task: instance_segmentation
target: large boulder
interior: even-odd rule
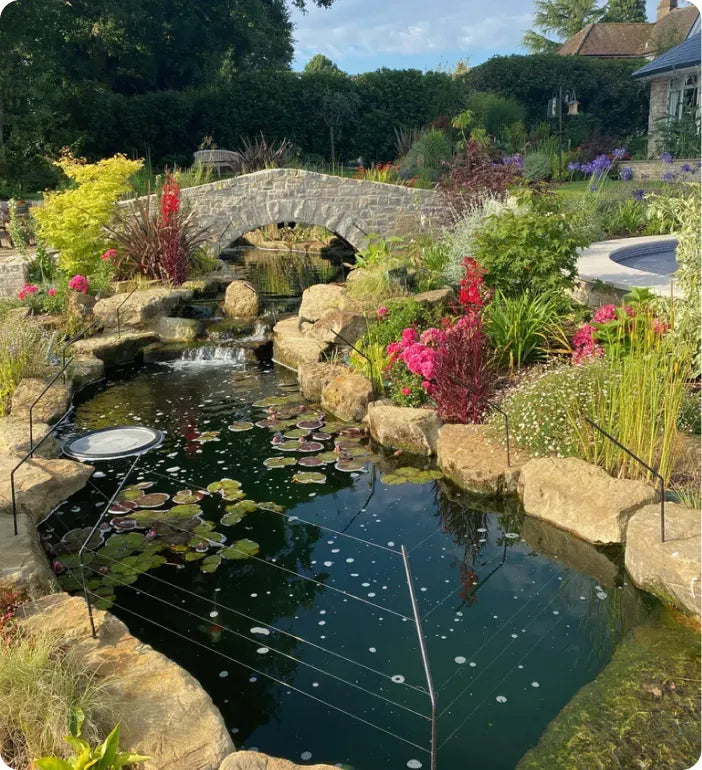
[[[348,368],[344,365],[321,362],[319,363],[303,363],[298,366],[298,377],[301,394],[307,401],[320,402],[323,388],[334,378],[347,372]]]
[[[436,453],[438,437],[442,423],[435,410],[423,408],[400,407],[372,402],[368,407],[367,417],[371,436],[380,444],[420,455],[432,455]]]
[[[180,342],[191,342],[196,340],[202,333],[203,325],[201,321],[197,319],[193,319],[176,317],[163,317],[158,320],[156,327],[156,331],[161,342],[167,343]]]
[[[105,370],[105,365],[104,361],[93,355],[80,354],[73,357],[71,367],[71,374],[74,390],[78,391],[104,378]]]
[[[22,591],[32,598],[43,596],[55,587],[54,577],[43,549],[38,539],[35,526],[27,515],[18,514],[18,534],[14,534],[13,518],[9,516],[0,516],[0,591],[6,589]]]
[[[693,614],[700,615],[700,598],[702,594],[702,584],[700,580],[700,555],[701,543],[700,514],[699,510],[672,503],[665,503],[665,542],[661,542],[660,504],[644,506],[630,517],[626,533],[625,566],[635,584],[641,588],[654,594],[664,601]]]
[[[152,327],[160,317],[172,315],[175,310],[192,297],[193,291],[160,286],[135,292],[128,298],[128,293],[120,293],[97,301],[93,308],[94,315],[98,318],[105,329],[113,329],[118,327],[118,315],[121,328],[128,327],[141,329]]]
[[[446,287],[438,289],[411,295],[411,298],[423,305],[433,307],[438,306],[447,308],[455,302],[455,294],[451,288]]]
[[[36,404],[32,411],[33,420],[48,423],[56,422],[68,409],[71,399],[71,389],[69,385],[63,383],[60,379],[53,383]],[[29,409],[49,383],[41,379],[29,378],[22,380],[14,392],[11,403],[11,413],[14,417],[29,418]]]
[[[256,317],[260,311],[261,303],[259,295],[255,288],[250,282],[243,280],[234,280],[228,286],[226,290],[223,308],[224,313],[228,316],[244,318]]]
[[[77,355],[95,357],[103,361],[105,368],[113,367],[132,362],[140,358],[144,349],[153,343],[158,341],[158,335],[152,331],[124,331],[120,334],[116,333],[100,335],[75,342],[74,349]]]
[[[312,337],[321,341],[336,344],[353,346],[366,332],[368,328],[368,322],[362,313],[346,310],[332,309],[327,312],[306,331]]]
[[[337,770],[334,766],[323,764],[305,765],[301,766],[287,760],[273,757],[254,751],[239,751],[227,757],[221,765],[219,770],[303,770]]]
[[[494,430],[491,426],[468,424],[448,424],[442,426],[439,432],[437,444],[437,458],[438,464],[444,475],[461,488],[471,492],[504,495],[512,494],[516,492],[520,469],[524,459],[520,453],[512,451],[510,466],[507,465],[506,449],[495,439]]]
[[[15,474],[15,489],[18,512],[26,514],[35,522],[43,518],[57,505],[85,486],[94,470],[92,466],[65,459],[46,459],[34,457],[23,464]],[[0,515],[12,513],[11,472],[17,464],[17,457],[13,455],[0,455]]]
[[[365,417],[368,405],[373,399],[373,392],[370,380],[359,374],[348,370],[348,371],[332,379],[322,388],[321,397],[321,404],[323,409],[331,413],[341,420],[347,422],[359,422]]]
[[[333,310],[352,311],[356,309],[356,303],[348,295],[344,287],[336,284],[316,284],[311,286],[303,292],[301,304],[299,310],[299,315],[302,320],[315,322],[322,318],[328,311]]]
[[[22,608],[20,626],[27,632],[57,634],[80,658],[87,674],[91,674],[115,699],[115,720],[120,723],[121,749],[150,756],[143,766],[147,770],[218,770],[222,762],[234,749],[222,717],[209,696],[194,677],[168,658],[132,636],[123,622],[107,612],[93,610],[97,631],[97,639],[92,638],[84,599],[61,593],[44,597]]]
[[[592,543],[607,544],[625,542],[628,521],[634,512],[657,499],[657,493],[652,487],[641,481],[613,478],[601,468],[577,458],[540,458],[531,460],[522,467],[519,482],[519,488],[525,512],[547,521]]]
[[[0,419],[0,452],[22,456],[26,455],[30,450],[29,420],[12,414]],[[36,452],[40,457],[49,458],[57,457],[60,451],[58,441],[51,437],[46,439]],[[32,438],[35,447],[46,435],[50,429],[48,424],[33,420],[32,429],[33,433]]]
[[[297,369],[300,364],[319,362],[324,353],[330,348],[330,344],[310,337],[301,331],[298,317],[294,316],[280,321],[273,328],[273,356],[274,360],[286,366]]]

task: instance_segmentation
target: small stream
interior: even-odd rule
[[[355,438],[345,439],[330,419],[317,429],[320,458],[340,441],[359,460],[304,468],[305,452],[278,450],[284,440],[275,433],[305,430],[252,425],[302,403],[289,373],[239,359],[239,347],[188,350],[177,362],[156,363],[115,375],[79,405],[65,435],[118,424],[142,424],[166,431],[165,443],[142,458],[128,484],[152,485],[132,494],[150,496],[143,507],[153,529],[119,530],[131,510],[106,518],[112,523],[90,547],[96,552],[93,584],[137,637],[168,655],[197,677],[219,708],[238,748],[254,748],[301,763],[328,763],[358,770],[429,768],[429,705],[403,564],[397,553],[403,544],[409,552],[434,679],[439,693],[439,767],[451,770],[470,766],[484,770],[510,770],[577,690],[601,671],[624,632],[647,618],[654,602],[627,583],[620,560],[507,506],[467,499],[443,479],[397,484],[398,466],[432,470],[425,461],[399,458]],[[100,463],[91,484],[56,509],[40,527],[48,551],[72,565],[64,545],[94,523],[131,463],[127,460]],[[185,539],[157,520],[164,498],[189,504],[188,494],[214,484],[213,493],[197,498],[198,513]],[[101,552],[119,557],[123,566],[107,575],[96,569]],[[138,543],[132,564],[144,566],[133,574],[125,564],[125,534]],[[213,558],[225,548],[247,548],[253,542],[251,558]],[[245,515],[230,515],[235,503],[221,499],[222,489],[234,500],[255,502]],[[321,472],[322,483],[295,483],[300,472]],[[315,413],[302,415],[314,424]]]

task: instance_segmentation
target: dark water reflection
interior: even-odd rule
[[[428,766],[429,702],[425,694],[409,686],[425,685],[402,562],[396,553],[402,543],[408,548],[440,705],[440,768],[506,770],[513,766],[580,686],[593,679],[609,659],[623,631],[647,615],[641,595],[623,581],[616,563],[593,547],[522,515],[515,508],[466,499],[446,482],[388,487],[380,479],[389,459],[361,474],[348,474],[325,465],[326,485],[290,484],[295,468],[266,470],[261,461],[274,454],[267,429],[232,434],[226,428],[231,422],[260,418],[250,402],[273,393],[290,392],[285,374],[225,366],[159,366],[113,382],[78,409],[73,431],[126,422],[137,422],[167,430],[165,444],[144,458],[134,480],[157,480],[154,490],[169,492],[227,477],[239,479],[249,499],[284,504],[287,516],[261,509],[232,527],[217,526],[231,540],[247,537],[259,543],[261,561],[224,561],[214,574],[202,574],[197,564],[160,567],[131,586],[116,588],[116,612],[141,639],[173,658],[198,678],[220,708],[236,744],[299,761],[339,763],[363,770]],[[66,502],[46,524],[53,540],[67,529],[94,521],[103,499],[89,487]],[[108,495],[126,466],[125,462],[102,466],[94,486]],[[218,521],[225,509],[217,498],[203,501],[206,518]],[[199,432],[220,430],[219,440],[201,445],[195,440]],[[357,538],[352,539],[318,528],[315,523]]]

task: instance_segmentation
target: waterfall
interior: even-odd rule
[[[171,366],[180,367],[194,365],[211,365],[222,364],[244,366],[246,362],[246,351],[240,347],[212,345],[204,345],[199,347],[190,349],[183,351],[179,359],[171,362]]]

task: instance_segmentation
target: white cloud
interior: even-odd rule
[[[461,51],[465,55],[471,56],[471,50],[518,49],[523,32],[532,24],[532,0],[503,0],[499,4],[500,14],[495,16],[495,6],[488,6],[481,0],[361,0],[337,0],[329,10],[312,7],[306,15],[294,13],[297,57],[300,61],[318,52],[334,57],[392,54],[414,55]]]

